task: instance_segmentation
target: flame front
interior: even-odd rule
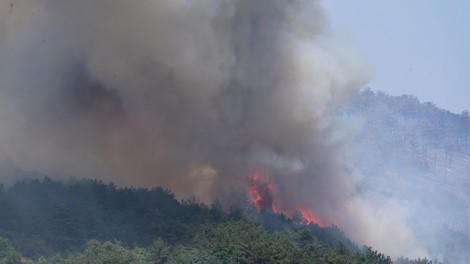
[[[269,209],[274,212],[278,212],[274,203],[273,196],[275,189],[274,185],[271,180],[269,176],[259,171],[252,174],[250,179],[248,183],[248,191],[249,197],[248,202],[252,205],[259,211],[262,209]]]
[[[324,221],[318,216],[313,213],[313,211],[301,206],[294,207],[295,209],[288,208],[286,209],[280,207],[276,200],[276,187],[271,177],[267,174],[261,171],[256,171],[251,174],[247,181],[248,203],[252,205],[257,211],[265,210],[269,210],[275,213],[281,213],[290,219],[297,219],[294,215],[298,215],[301,219],[296,222],[306,224],[313,223],[321,227],[325,227],[326,225]]]
[[[302,220],[306,222],[307,224],[314,223],[318,225],[320,227],[326,227],[326,226],[323,220],[319,217],[314,215],[314,213],[310,210],[303,208],[297,208],[297,210],[302,218]]]

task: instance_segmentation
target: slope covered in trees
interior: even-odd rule
[[[302,225],[271,212],[257,212],[248,206],[223,211],[217,202],[209,206],[198,202],[194,199],[178,201],[170,191],[160,188],[149,189],[119,188],[113,184],[92,180],[71,180],[67,182],[56,181],[46,177],[40,180],[37,175],[21,171],[21,177],[32,179],[19,181],[8,187],[0,186],[0,263],[391,263],[390,258],[367,247],[362,248],[355,245],[336,227],[321,228],[316,225]],[[429,103],[422,103],[413,96],[390,96],[384,93],[365,90],[338,111],[340,115],[363,125],[357,136],[359,140],[357,167],[365,177],[361,187],[362,191],[375,190],[390,199],[396,199],[412,207],[415,214],[411,218],[411,225],[429,250],[452,263],[465,263],[469,256],[465,249],[470,240],[466,227],[469,198],[466,190],[470,183],[466,176],[470,173],[470,152],[468,144],[470,125],[469,113],[454,114]],[[425,259],[411,260],[399,257],[394,263],[435,263]]]
[[[402,157],[402,161],[412,162],[424,168],[432,170],[445,175],[454,175],[458,173],[452,173],[452,168],[456,168],[460,165],[465,165],[466,172],[470,172],[470,164],[461,164],[459,160],[468,158],[469,154],[470,117],[469,112],[465,110],[460,115],[440,108],[429,102],[422,103],[415,97],[411,95],[391,96],[381,92],[376,92],[366,89],[359,94],[355,99],[340,109],[341,113],[347,116],[355,116],[364,119],[363,136],[366,140],[361,143],[372,145],[383,150],[382,156],[388,153],[392,158]],[[384,170],[395,164],[385,164]]]
[[[452,263],[470,263],[470,229],[468,222],[470,215],[470,194],[468,190],[470,186],[470,151],[469,141],[470,125],[469,112],[453,113],[428,102],[421,103],[416,97],[410,95],[392,96],[382,92],[376,92],[366,89],[341,108],[338,113],[348,120],[356,123],[360,128],[357,134],[357,152],[356,167],[364,177],[361,183],[361,191],[365,193],[373,192],[376,196],[378,192],[384,200],[393,202],[399,206],[409,225],[415,233],[417,239],[432,254]]]
[[[114,185],[90,180],[66,182],[54,181],[46,177],[41,180],[30,180],[18,182],[9,188],[0,187],[0,263],[391,263],[390,258],[367,247],[360,249],[344,236],[342,232],[335,227],[321,228],[315,225],[299,225],[284,217],[270,212],[256,212],[248,208],[242,209],[234,209],[226,213],[222,211],[219,204],[215,203],[209,207],[193,200],[178,202],[169,191],[159,188],[151,189],[118,188]]]

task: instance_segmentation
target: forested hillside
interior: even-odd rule
[[[356,167],[364,177],[361,183],[361,192],[379,194],[386,200],[397,204],[418,239],[427,249],[429,253],[453,263],[470,263],[470,227],[467,222],[470,217],[470,176],[470,148],[469,144],[470,122],[469,112],[453,113],[438,107],[432,103],[420,101],[412,95],[392,96],[382,92],[376,92],[366,89],[353,100],[339,110],[339,114],[361,126],[357,136],[357,146]]]
[[[169,190],[159,188],[151,189],[118,188],[114,185],[90,180],[64,182],[54,181],[46,177],[41,180],[23,180],[8,188],[2,187],[0,191],[0,256],[0,263],[391,263],[390,258],[367,247],[359,248],[346,238],[340,230],[335,227],[321,228],[313,224],[308,225],[298,224],[280,215],[276,215],[270,212],[257,212],[249,208],[241,209],[233,209],[226,213],[222,211],[218,203],[208,206],[198,203],[194,200],[184,201],[177,201]],[[427,260],[411,262],[403,258],[400,263],[432,263]]]
[[[364,132],[363,136],[368,139],[369,144],[373,143],[378,148],[384,147],[390,154],[402,156],[404,161],[408,161],[443,174],[456,175],[457,172],[452,173],[452,168],[457,168],[461,165],[466,165],[466,172],[470,171],[470,164],[459,164],[462,160],[468,157],[469,151],[470,117],[469,112],[465,110],[460,115],[440,108],[429,102],[422,103],[415,97],[411,95],[391,96],[381,92],[376,92],[366,89],[359,94],[354,100],[341,109],[342,113],[348,116],[358,116],[365,120]]]
[[[0,187],[0,263],[392,263],[391,259],[367,246],[355,245],[336,227],[323,228],[267,211],[259,212],[248,204],[223,210],[218,201],[209,206],[198,202],[196,198],[178,201],[169,189],[125,188],[95,180],[78,180],[58,181],[33,173],[18,171],[19,178],[26,178],[11,185]],[[470,156],[468,137],[470,126],[469,113],[455,114],[407,95],[396,97],[384,93],[365,90],[338,111],[341,116],[360,125],[357,135],[357,168],[364,176],[359,191],[378,193],[403,205],[411,212],[408,220],[417,237],[434,256],[452,263],[465,263],[469,256],[466,247],[470,242],[467,224],[470,198],[466,191],[469,186]],[[400,258],[393,262],[401,264],[418,263],[439,263],[425,259],[413,260]]]

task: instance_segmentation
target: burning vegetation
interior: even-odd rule
[[[247,185],[247,189],[249,196],[248,202],[256,209],[259,211],[262,210],[270,210],[276,213],[279,213],[275,205],[273,196],[275,191],[275,187],[273,182],[271,180],[268,175],[260,171],[255,172],[249,177]]]
[[[295,207],[294,213],[289,213],[294,210],[285,210],[277,204],[276,198],[276,187],[274,182],[268,174],[259,170],[252,173],[247,180],[247,190],[249,197],[247,201],[250,204],[258,211],[267,210],[277,214],[282,214],[298,223],[305,224],[315,224],[321,227],[326,227],[325,222],[318,216],[314,215],[313,211],[303,207]]]

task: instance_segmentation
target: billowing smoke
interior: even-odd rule
[[[182,0],[82,0],[78,1],[22,0],[0,0],[0,158],[24,169],[51,175],[70,175],[111,180],[120,185],[168,187],[181,197],[195,196],[206,203],[218,199],[227,205],[236,200],[245,189],[243,178],[256,170],[264,170],[275,181],[282,211],[295,210],[295,206],[308,207],[327,222],[336,223],[358,242],[369,244],[389,254],[414,256],[423,253],[414,243],[412,232],[402,223],[401,213],[391,210],[395,205],[389,206],[372,198],[373,203],[358,195],[356,184],[359,178],[354,171],[354,152],[349,143],[353,133],[333,115],[336,106],[357,92],[368,80],[368,69],[344,37],[333,32],[317,0],[215,0],[196,1]]]

